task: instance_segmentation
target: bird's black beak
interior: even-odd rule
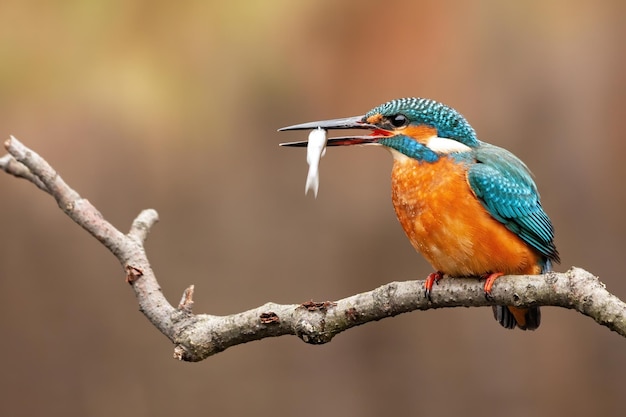
[[[353,117],[312,122],[294,125],[278,129],[279,131],[298,130],[311,130],[319,128],[327,130],[338,129],[366,129],[375,131],[379,128],[375,125],[367,123],[365,116],[357,116]],[[327,146],[344,146],[360,144],[376,143],[378,139],[386,136],[373,134],[368,136],[349,136],[337,137],[328,139]],[[307,147],[308,141],[299,141],[293,142],[281,143],[280,146],[303,147]]]

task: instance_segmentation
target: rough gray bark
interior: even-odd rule
[[[494,305],[512,305],[521,307],[531,305],[559,306],[576,310],[592,318],[597,322],[626,337],[626,304],[606,290],[605,285],[594,275],[580,268],[571,268],[568,272],[533,276],[503,276],[496,281],[490,301],[485,298],[482,284],[478,279],[458,278],[447,278],[441,281],[429,301],[424,294],[424,281],[392,282],[373,290],[332,302],[306,302],[302,304],[283,305],[271,303],[241,313],[225,316],[193,314],[193,285],[185,291],[177,307],[172,306],[163,295],[146,255],[144,243],[151,228],[158,220],[157,211],[150,209],[142,211],[133,222],[128,234],[124,234],[107,222],[96,208],[67,185],[46,161],[12,136],[4,145],[9,153],[0,158],[0,168],[11,175],[26,179],[53,197],[68,216],[107,247],[120,262],[126,274],[126,279],[135,293],[142,313],[165,335],[175,344],[174,358],[187,361],[200,361],[231,346],[265,338],[289,334],[297,336],[307,343],[318,344],[327,343],[337,334],[355,326],[412,311],[449,307],[474,307]]]

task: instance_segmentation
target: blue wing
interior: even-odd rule
[[[469,185],[477,197],[492,216],[549,260],[559,262],[559,255],[554,243],[554,231],[551,221],[541,206],[539,194],[528,169],[525,164],[511,153],[501,148],[484,143],[475,150],[476,163],[472,164],[468,171],[467,177]]]

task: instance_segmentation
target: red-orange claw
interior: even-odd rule
[[[444,276],[443,272],[439,271],[435,271],[437,272],[430,273],[426,279],[424,286],[425,288],[425,297],[430,301],[432,301],[431,294],[433,285],[438,283],[443,277]]]
[[[484,277],[486,280],[484,286],[485,297],[488,301],[492,299],[491,293],[493,285],[497,278],[498,278],[504,275],[504,273],[500,272],[497,272],[493,273],[485,274]]]

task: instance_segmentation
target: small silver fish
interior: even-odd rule
[[[318,127],[318,128],[310,132],[308,139],[307,152],[307,163],[309,164],[309,168],[305,188],[305,196],[311,188],[314,192],[315,197],[317,197],[319,186],[319,165],[321,157],[325,155],[327,140],[327,131]]]

